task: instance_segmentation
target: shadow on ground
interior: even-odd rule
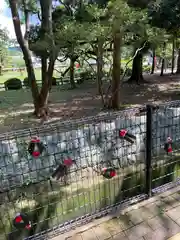
[[[101,98],[97,92],[97,87],[95,82],[85,82],[76,89],[70,90],[60,87],[53,87],[51,93],[50,92],[49,104],[51,111],[50,119],[44,123],[58,122],[59,120],[76,119],[78,118],[101,114],[103,111]],[[177,76],[168,76],[160,77],[157,75],[146,75],[147,83],[140,85],[126,83],[121,86],[120,93],[120,105],[121,109],[136,106],[141,106],[147,103],[161,103],[168,100],[176,100],[180,99],[179,91],[180,89],[180,83]],[[0,126],[1,132],[4,132],[17,129],[21,129],[34,126],[41,126],[42,121],[33,117],[33,107],[31,93],[29,89],[24,89],[16,91],[1,91],[0,114]],[[103,87],[107,88],[107,83],[105,83]]]

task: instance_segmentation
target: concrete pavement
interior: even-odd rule
[[[135,205],[127,208],[116,213],[115,215],[109,216],[96,220],[93,222],[62,235],[53,238],[53,240],[180,240],[180,186],[157,196],[151,198]]]

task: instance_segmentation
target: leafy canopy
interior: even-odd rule
[[[4,63],[6,59],[8,54],[8,50],[9,40],[8,33],[6,29],[0,27],[0,64],[3,64]]]

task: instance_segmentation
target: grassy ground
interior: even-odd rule
[[[27,72],[25,71],[8,71],[10,72],[6,72],[2,74],[4,75],[0,76],[0,84],[2,84],[6,81],[11,78],[15,78],[14,77],[19,79],[23,81],[26,76],[27,78]],[[41,69],[35,69],[35,73],[37,80],[41,80]],[[60,73],[59,73],[56,71],[54,71],[54,77],[60,77]]]
[[[0,76],[0,84],[2,84],[9,79],[12,78],[16,77],[17,78],[23,81],[26,76],[27,78],[27,72],[25,71],[10,71],[8,72],[4,72],[2,76]],[[35,73],[36,77],[37,80],[41,80],[41,69],[39,68],[37,69],[35,69]],[[58,67],[57,70],[64,71],[66,67],[66,66],[63,65],[63,66]],[[54,71],[54,77],[60,77],[60,73],[55,70]],[[123,60],[121,61],[122,67],[126,67],[125,66],[127,62],[127,60]],[[128,66],[128,68],[131,68],[132,67],[132,63],[129,63]],[[104,69],[108,71],[109,71],[109,67],[108,69]]]
[[[51,112],[49,119],[46,123],[49,124],[53,122],[63,121],[64,120],[98,115],[104,112],[102,109],[102,102],[97,90],[97,84],[91,80],[86,82],[81,85],[77,85],[77,89],[69,90],[70,85],[69,84],[61,86],[53,86],[53,87],[50,93],[49,101],[49,105]],[[146,75],[145,78],[148,82],[139,86],[134,84],[131,85],[127,84],[122,85],[120,93],[120,103],[121,109],[129,107],[139,107],[147,103],[159,104],[168,100],[178,100],[180,97],[180,87],[179,76],[164,76],[163,78],[156,75]],[[20,89],[22,90],[0,91],[0,131],[1,133],[18,129],[33,127],[40,127],[42,124],[41,120],[34,118],[32,114],[34,109],[31,91],[28,89]],[[104,83],[104,92],[106,91],[107,83]]]

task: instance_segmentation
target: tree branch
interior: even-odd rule
[[[39,21],[42,21],[40,14],[40,11],[37,11],[37,14]]]
[[[53,69],[59,73],[62,73],[60,71],[55,68]]]
[[[66,57],[62,60],[61,61],[58,57],[56,60],[62,63],[63,62],[67,60],[69,58],[67,57]]]

